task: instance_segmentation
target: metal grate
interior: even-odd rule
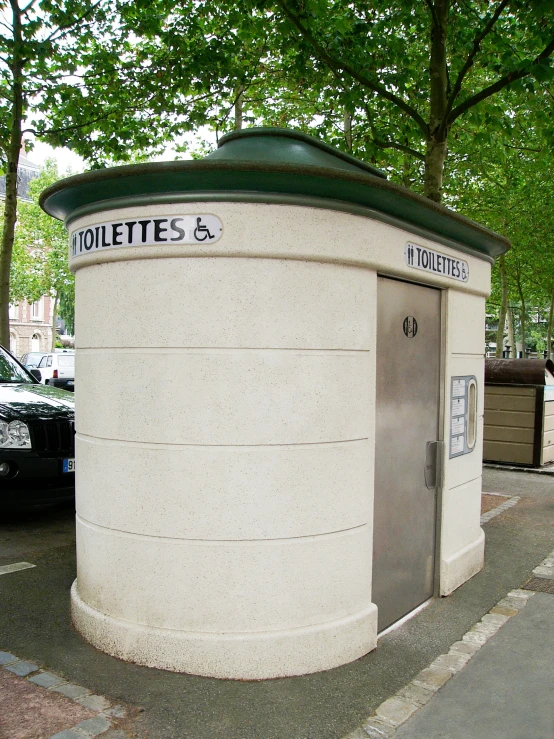
[[[49,422],[36,423],[30,424],[31,439],[33,450],[44,456],[60,456],[62,455],[70,457],[74,456],[74,421],[47,421]]]
[[[551,594],[554,594],[554,580],[549,579],[545,578],[533,577],[526,583],[521,588],[524,589],[539,592],[543,592]]]

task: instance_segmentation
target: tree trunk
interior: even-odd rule
[[[349,152],[353,151],[352,150],[352,116],[345,108],[343,122],[344,120],[344,133],[346,145]]]
[[[547,353],[547,358],[551,359],[552,355],[552,334],[554,318],[554,289],[551,295],[549,315],[548,321],[547,332],[547,347],[546,345]]]
[[[501,304],[499,314],[496,342],[496,349],[495,356],[499,359],[502,355],[506,318],[508,307],[508,289],[504,254],[499,259],[499,268],[501,279]]]
[[[54,299],[53,303],[52,318],[52,342],[51,351],[54,352],[56,345],[56,326],[58,310],[58,306],[59,300],[58,293],[56,293]]]
[[[518,292],[520,299],[521,308],[520,325],[521,336],[522,350],[522,357],[526,359],[526,305],[524,296],[523,291],[520,280],[518,278],[517,284]]]
[[[507,312],[508,326],[508,343],[511,348],[509,355],[509,357],[516,357],[516,345],[514,323],[513,317],[513,313],[511,308],[508,304]]]
[[[442,191],[443,183],[444,165],[447,153],[447,147],[446,140],[442,141],[437,141],[432,137],[426,144],[424,183],[424,195],[431,200],[438,203],[442,202]]]
[[[412,185],[411,175],[412,173],[412,157],[406,152],[404,152],[402,162],[402,185],[408,189],[411,189]],[[408,142],[405,143],[408,145]]]
[[[234,119],[234,130],[241,130],[243,126],[244,93],[244,89],[241,85],[235,89]]]
[[[14,41],[12,57],[9,64],[13,79],[11,92],[12,114],[5,181],[5,197],[2,240],[0,247],[0,344],[9,347],[9,314],[10,292],[10,272],[17,215],[17,186],[19,157],[22,140],[23,98],[22,72],[23,68],[22,53],[21,21],[19,8],[16,0],[11,0],[13,19],[13,37]]]
[[[441,202],[444,166],[447,152],[447,142],[448,128],[446,124],[446,117],[448,94],[447,41],[447,31],[450,0],[435,0],[431,7],[431,32],[430,55],[430,107],[429,130],[426,143],[424,184],[424,196],[436,202]]]

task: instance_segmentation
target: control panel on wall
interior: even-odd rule
[[[477,382],[475,376],[456,376],[451,379],[450,447],[450,458],[470,453],[475,447],[477,428]]]

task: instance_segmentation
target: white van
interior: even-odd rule
[[[49,353],[43,356],[37,367],[41,373],[41,383],[48,385],[52,385],[60,388],[72,391],[74,390],[75,366],[75,352],[64,351],[63,352]]]

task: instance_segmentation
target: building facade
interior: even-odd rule
[[[30,351],[51,351],[52,339],[53,299],[48,296],[44,296],[32,304],[25,301],[10,306],[9,312],[10,326],[10,351],[19,357]],[[29,186],[32,180],[40,174],[40,166],[26,158],[24,148],[19,159],[18,172],[18,184],[17,193],[19,198],[30,203]],[[0,176],[0,199],[5,198],[5,178]]]
[[[52,350],[52,325],[54,301],[50,296],[44,296],[34,303],[22,302],[10,307],[10,351],[18,357],[30,351],[41,351],[48,352]]]

